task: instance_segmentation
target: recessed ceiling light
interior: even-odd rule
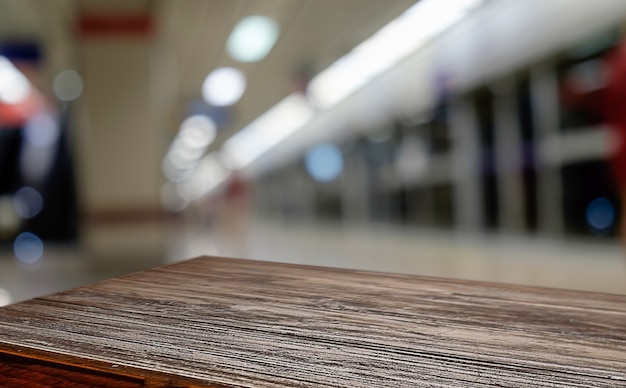
[[[240,99],[244,92],[246,87],[246,80],[244,74],[235,68],[223,67],[215,70],[208,75],[205,80],[202,87],[202,94],[205,101],[210,104],[216,106],[226,106],[234,104]]]
[[[255,62],[261,60],[267,55],[274,45],[279,35],[279,28],[277,24],[273,19],[263,16],[249,16],[237,23],[230,36],[227,42],[227,49],[232,58],[238,61],[245,62]]]
[[[204,148],[211,144],[215,138],[217,133],[216,124],[209,117],[202,115],[195,115],[184,120],[180,127],[179,138],[182,143],[186,144],[190,147],[200,148]]]

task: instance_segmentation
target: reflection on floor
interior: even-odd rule
[[[204,228],[171,225],[164,235],[168,236],[165,252],[157,258],[154,253],[131,264],[128,259],[118,260],[112,257],[107,263],[95,262],[91,255],[78,248],[47,246],[43,258],[32,266],[19,263],[8,249],[0,251],[0,304],[19,301],[148,267],[202,255],[213,255],[380,271],[428,275],[614,293],[626,294],[626,261],[618,245],[573,242],[559,243],[548,239],[494,236],[468,237],[448,233],[387,227],[344,227],[335,225],[287,224],[257,221],[246,225],[230,225],[226,227]],[[123,237],[131,239],[134,234],[125,232]]]

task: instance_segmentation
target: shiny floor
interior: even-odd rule
[[[146,255],[136,245],[131,249],[120,240],[139,240],[135,237],[145,231],[141,226],[112,235],[111,240],[120,244],[114,255],[97,258],[78,247],[46,245],[43,256],[37,263],[28,265],[19,262],[8,247],[0,251],[0,305],[15,302],[165,263],[177,261],[201,255],[212,255],[380,271],[489,281],[613,293],[626,294],[626,257],[619,246],[615,244],[570,241],[566,242],[534,237],[480,236],[467,236],[429,230],[403,229],[392,227],[367,227],[318,224],[289,224],[258,221],[201,228],[184,223],[160,227],[164,241],[158,251],[145,246]],[[151,244],[150,239],[144,239],[144,244]],[[125,249],[131,253],[121,254]]]

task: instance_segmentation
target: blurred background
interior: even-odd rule
[[[133,271],[204,254],[626,294],[626,255],[620,226],[626,167],[622,158],[622,95],[626,104],[626,53],[620,56],[626,18],[625,0],[323,0],[0,0],[0,306]]]

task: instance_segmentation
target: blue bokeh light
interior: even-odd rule
[[[600,197],[595,199],[588,204],[586,210],[586,221],[588,226],[595,232],[606,232],[610,230],[614,224],[616,219],[616,211],[613,203],[604,197]]]
[[[39,214],[43,208],[43,197],[38,191],[31,187],[25,186],[18,190],[13,197],[14,208],[20,217],[27,219],[33,218]]]
[[[35,264],[42,257],[44,248],[42,240],[35,234],[28,232],[23,232],[14,240],[14,254],[18,260],[25,264]]]
[[[306,169],[312,178],[321,182],[329,182],[337,178],[343,172],[344,163],[342,154],[338,147],[328,144],[327,144],[314,147],[308,152],[305,158]]]

